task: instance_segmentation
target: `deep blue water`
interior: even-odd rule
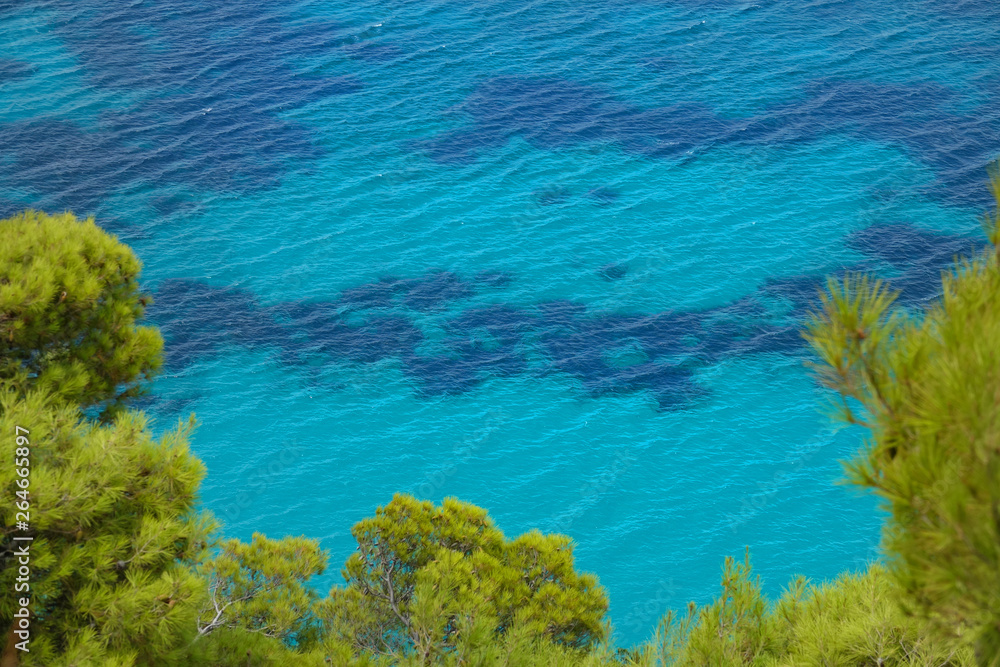
[[[202,499],[234,536],[308,534],[331,550],[333,568],[316,585],[327,589],[352,548],[349,527],[402,490],[436,501],[450,494],[486,507],[511,536],[534,527],[572,535],[580,568],[595,572],[609,591],[619,639],[627,644],[645,639],[664,610],[713,595],[723,557],[750,546],[756,566],[773,595],[797,572],[820,580],[876,557],[881,519],[873,499],[835,485],[842,460],[860,448],[860,433],[833,430],[819,410],[825,398],[808,374],[799,326],[826,274],[865,268],[892,279],[910,306],[927,302],[953,256],[981,245],[977,216],[989,205],[985,166],[1000,154],[1000,4],[968,0],[748,2],[569,0],[476,1],[236,2],[216,7],[186,0],[136,3],[0,1],[0,215],[29,206],[89,215],[137,249],[156,302],[149,314],[167,336],[168,365],[146,406],[162,430],[193,410],[202,424],[192,444],[209,468]]]

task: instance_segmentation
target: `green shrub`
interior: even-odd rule
[[[895,583],[883,565],[873,564],[863,573],[847,573],[828,583],[809,585],[801,578],[793,580],[780,600],[772,602],[763,597],[759,579],[753,576],[748,554],[742,564],[729,557],[725,562],[720,597],[700,608],[692,603],[686,615],[667,614],[652,641],[638,652],[636,664],[667,667],[811,667],[817,665],[835,667],[970,667],[975,664],[970,649],[956,649],[934,639],[918,620],[903,613],[896,601]]]

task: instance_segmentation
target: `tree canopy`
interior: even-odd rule
[[[374,517],[361,521],[351,529],[359,548],[346,562],[343,572],[348,586],[331,590],[327,615],[332,632],[356,650],[379,654],[414,652],[427,662],[452,650],[471,637],[497,637],[516,626],[536,638],[583,651],[594,648],[608,635],[604,619],[608,606],[607,596],[593,575],[576,573],[569,537],[531,532],[508,541],[483,509],[448,497],[440,506],[398,493],[388,505],[378,508]]]
[[[304,645],[314,639],[318,629],[315,610],[318,600],[317,592],[307,586],[308,578],[324,572],[328,557],[316,541],[300,537],[287,537],[282,540],[272,540],[257,532],[248,544],[235,539],[225,540],[203,571],[209,583],[209,598],[199,617],[199,634],[205,635],[219,628],[243,629],[276,639],[290,646]]]
[[[870,435],[867,448],[847,469],[854,483],[876,490],[891,513],[884,532],[885,547],[906,608],[932,623],[942,639],[957,642],[973,639],[982,665],[1000,665],[1000,300],[1000,176],[991,179],[999,209],[984,220],[993,247],[978,257],[966,258],[943,277],[943,297],[922,314],[893,307],[895,295],[884,283],[858,275],[830,283],[830,290],[809,326],[808,337],[822,362],[818,367],[820,379],[840,396],[839,413],[843,420],[867,427]]]
[[[864,572],[845,572],[829,583],[809,584],[802,576],[792,580],[779,600],[770,600],[763,595],[760,577],[754,576],[748,552],[742,562],[728,557],[724,564],[719,597],[701,607],[691,603],[686,614],[666,613],[651,642],[632,654],[635,664],[652,667],[811,667],[819,665],[834,667],[971,667],[974,663],[969,650],[935,643],[913,619],[907,617],[896,604],[894,583],[882,564],[872,563]]]
[[[78,409],[55,401],[36,390],[23,397],[9,388],[0,392],[0,433],[13,434],[17,425],[28,431],[30,477],[19,477],[10,463],[0,467],[0,485],[6,500],[0,507],[3,540],[0,555],[0,618],[11,619],[15,610],[15,580],[18,570],[13,536],[31,537],[29,591],[32,617],[30,653],[23,654],[28,664],[50,667],[97,664],[173,664],[194,633],[197,606],[204,593],[204,584],[193,569],[205,556],[213,521],[195,508],[198,487],[204,475],[204,465],[188,451],[185,426],[156,441],[149,434],[141,413],[122,413],[112,424],[102,425],[80,420]],[[18,497],[29,502],[29,530],[18,529],[14,516]],[[26,487],[14,482],[28,478]]]
[[[138,281],[141,264],[131,249],[98,227],[92,219],[81,221],[70,213],[55,215],[29,211],[0,221],[0,380],[23,388],[38,387],[75,405],[114,410],[142,391],[142,385],[161,365],[162,339],[156,328],[138,325],[150,298],[140,292]]]

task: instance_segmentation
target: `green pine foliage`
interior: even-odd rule
[[[225,627],[214,631],[208,636],[200,638],[189,647],[183,664],[200,667],[328,667],[332,664],[346,666],[354,663],[343,661],[329,661],[324,653],[317,651],[299,651],[290,648],[278,639],[241,628],[231,628]],[[155,666],[161,663],[150,663]]]
[[[431,664],[425,658],[417,653],[408,654],[399,659],[385,659],[380,665],[392,665],[402,667],[423,667],[428,664],[443,667],[622,667],[622,663],[617,660],[609,647],[601,646],[585,651],[577,650],[553,643],[538,636],[537,632],[528,625],[516,624],[499,636],[485,629],[477,636],[471,635],[458,640],[455,650],[438,655]]]
[[[531,532],[508,541],[483,509],[449,497],[439,506],[398,493],[388,505],[378,508],[376,516],[359,522],[351,529],[359,548],[346,562],[343,573],[348,585],[332,589],[325,613],[332,643],[349,649],[355,654],[413,656],[422,664],[430,664],[480,644],[488,638],[503,637],[508,629],[516,627],[533,641],[547,641],[583,654],[606,639],[607,596],[593,575],[577,573],[574,568],[571,542],[568,537]]]
[[[0,617],[7,629],[15,609],[15,576],[18,569],[13,536],[30,536],[31,645],[22,658],[25,666],[177,664],[184,645],[193,638],[198,605],[205,585],[192,568],[205,556],[213,521],[195,509],[198,487],[204,474],[203,464],[188,451],[186,425],[156,441],[151,438],[140,413],[123,413],[109,426],[80,421],[79,411],[35,391],[23,396],[8,388],[0,393],[0,433],[13,434],[17,425],[30,430],[30,484],[23,490],[11,464],[0,466],[0,484],[5,500],[0,506],[3,524],[0,578]],[[29,531],[17,529],[14,498],[29,500]]]
[[[327,554],[319,548],[318,541],[300,537],[287,537],[281,540],[272,540],[256,532],[249,544],[233,539],[223,541],[216,554],[201,571],[208,581],[209,597],[199,617],[199,635],[206,635],[221,628],[240,629],[275,639],[287,646],[303,648],[315,642],[318,629],[318,622],[315,610],[319,597],[307,584],[310,577],[322,573],[326,568]]]
[[[795,666],[822,665],[881,665],[885,667],[971,667],[975,664],[971,651],[966,648],[957,649],[932,640],[915,619],[904,614],[896,602],[891,578],[882,564],[871,564],[866,572],[843,574],[834,581],[807,588],[800,594],[799,586],[793,586],[779,602],[774,615],[780,619],[785,655],[776,657],[770,664]]]
[[[682,666],[709,665],[723,667],[760,664],[761,657],[775,653],[780,637],[770,606],[762,594],[759,578],[752,578],[748,552],[743,563],[738,563],[732,558],[726,558],[722,580],[722,593],[715,601],[701,608],[691,603],[685,616],[669,612],[662,621],[654,644],[659,652],[659,660],[665,664]]]
[[[52,216],[32,210],[0,221],[0,380],[17,383],[23,390],[33,385],[83,408],[98,405],[113,411],[141,392],[142,384],[161,364],[162,339],[155,328],[137,325],[150,298],[139,291],[137,279],[142,265],[131,250],[95,225],[93,220],[79,221],[70,213]]]
[[[631,664],[654,667],[811,667],[819,665],[833,667],[972,667],[975,663],[969,649],[956,649],[930,639],[917,620],[904,614],[895,601],[893,580],[883,565],[872,563],[864,573],[845,573],[832,582],[810,585],[800,577],[791,582],[782,598],[773,602],[762,595],[760,579],[753,576],[748,553],[742,563],[728,557],[724,565],[720,597],[700,608],[692,603],[685,615],[666,614],[650,644],[636,651]]]
[[[884,531],[884,543],[905,608],[930,623],[940,639],[958,646],[974,642],[981,665],[1000,665],[1000,305],[1000,244],[1000,173],[991,180],[999,209],[984,222],[993,247],[983,255],[965,260],[943,278],[943,297],[922,315],[892,307],[894,296],[882,283],[855,276],[831,284],[830,293],[809,326],[809,339],[820,357],[819,377],[840,396],[839,412],[843,420],[865,426],[870,433],[866,449],[847,469],[852,482],[876,491],[891,514]]]

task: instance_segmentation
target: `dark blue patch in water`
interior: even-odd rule
[[[169,195],[167,196],[158,196],[154,197],[150,200],[150,204],[155,212],[162,217],[169,217],[173,215],[193,212],[197,211],[202,207],[200,202],[194,201],[175,195]]]
[[[729,125],[701,105],[683,104],[661,109],[645,109],[618,101],[602,90],[560,78],[529,79],[499,76],[482,84],[458,108],[472,118],[472,125],[415,144],[417,148],[427,150],[435,160],[443,162],[469,162],[481,151],[501,146],[515,136],[520,136],[536,147],[552,150],[585,142],[605,140],[618,142],[629,151],[653,155],[675,155],[724,135]]]
[[[938,178],[928,192],[948,204],[984,206],[992,201],[984,186],[986,165],[1000,153],[1000,113],[981,109],[968,114],[950,112],[945,106],[956,98],[946,87],[930,84],[881,84],[859,81],[816,81],[806,87],[804,99],[777,105],[757,117],[724,120],[702,104],[682,103],[660,108],[644,108],[617,100],[607,91],[560,78],[533,79],[502,77],[483,82],[459,107],[472,121],[464,127],[413,144],[439,162],[465,163],[474,160],[478,153],[503,145],[516,135],[538,148],[553,150],[585,142],[613,141],[629,152],[660,158],[676,157],[721,143],[773,144],[812,141],[832,133],[848,133],[863,139],[904,145],[916,159],[932,168]]]
[[[537,326],[536,317],[525,310],[501,304],[469,309],[447,323],[446,328],[453,337],[465,337],[470,332],[480,330],[484,332],[502,348],[509,348],[520,342],[523,336],[532,332]]]
[[[622,263],[620,264],[609,264],[602,267],[597,271],[598,275],[608,281],[615,281],[623,279],[628,274],[628,268],[626,264]]]
[[[620,198],[620,194],[616,191],[606,188],[600,187],[589,190],[587,196],[599,204],[609,204],[615,202]]]
[[[404,359],[404,373],[414,380],[418,393],[427,396],[459,394],[473,389],[482,381],[473,364],[466,359],[441,356],[422,356],[412,355]]]
[[[351,308],[359,309],[382,308],[390,308],[394,305],[395,297],[406,290],[406,283],[400,279],[389,277],[384,277],[377,282],[364,284],[357,287],[345,290],[341,293],[339,301]]]
[[[434,271],[420,279],[405,282],[406,294],[402,302],[405,306],[412,309],[422,311],[428,311],[442,307],[449,302],[470,297],[474,294],[473,284],[462,280],[454,273],[443,271]]]
[[[586,305],[577,302],[566,300],[557,300],[559,301],[545,302],[535,306],[548,326],[570,326],[575,317],[588,311]]]
[[[854,233],[848,237],[848,244],[857,250],[890,264],[901,273],[888,281],[892,288],[899,291],[899,302],[908,306],[919,306],[941,295],[941,273],[951,267],[956,258],[969,258],[979,254],[989,246],[984,240],[946,234],[917,228],[907,223],[876,225]]]
[[[12,216],[24,210],[26,208],[17,202],[8,199],[0,198],[0,219],[7,218]]]
[[[278,114],[333,95],[352,93],[361,87],[357,81],[342,77],[312,77],[297,72],[284,60],[287,53],[302,57],[330,52],[337,47],[338,28],[330,23],[291,21],[279,4],[204,4],[193,0],[129,3],[94,0],[87,2],[20,3],[45,7],[55,19],[55,30],[75,55],[94,86],[141,91],[148,95],[134,106],[103,113],[96,129],[86,129],[64,121],[38,120],[0,126],[0,156],[12,156],[14,160],[0,160],[0,175],[8,186],[33,192],[33,206],[52,210],[71,209],[82,215],[94,213],[110,194],[131,182],[177,183],[219,191],[242,192],[277,185],[289,158],[308,159],[319,154],[306,127],[281,119]]]
[[[578,310],[571,317],[566,309],[549,307],[543,321],[540,345],[550,364],[549,370],[572,376],[580,381],[585,391],[593,397],[648,389],[662,408],[678,407],[700,392],[693,381],[693,367],[683,356],[690,351],[680,342],[683,334],[697,334],[699,321],[698,315],[662,313],[651,315],[591,315]],[[621,365],[612,361],[609,354],[619,349],[626,342],[637,344],[644,356],[635,363]]]
[[[390,308],[399,305],[418,311],[429,311],[440,308],[449,302],[466,298],[475,294],[475,282],[462,280],[454,273],[438,270],[428,272],[423,278],[405,280],[391,277],[384,277],[375,282],[348,289],[342,292],[339,301],[351,309],[359,310],[375,308]],[[499,276],[492,280],[503,280]]]
[[[10,81],[26,78],[34,72],[34,68],[28,64],[14,60],[0,58],[0,84]]]
[[[987,206],[993,201],[985,186],[987,166],[1000,152],[1000,115],[982,109],[970,114],[951,113],[945,106],[956,99],[953,92],[936,84],[881,84],[859,81],[816,81],[805,89],[809,97],[803,101],[776,106],[765,115],[748,124],[744,140],[767,143],[778,141],[807,141],[827,133],[846,132],[863,139],[904,145],[913,157],[930,167],[938,177],[927,192],[948,204],[971,206]]]
[[[535,319],[524,310],[501,305],[466,310],[458,317],[448,321],[444,326],[448,335],[444,343],[447,354],[435,356],[404,356],[404,372],[416,382],[420,392],[425,395],[454,394],[469,390],[490,378],[516,375],[526,372],[528,367],[522,344],[523,337],[533,332]]]
[[[28,189],[37,195],[31,207],[54,211],[71,210],[83,217],[96,212],[100,203],[122,183],[124,173],[140,174],[147,168],[140,147],[123,145],[108,133],[87,131],[72,123],[47,119],[0,124],[0,156],[14,154],[14,161],[0,160],[0,177],[7,187]]]
[[[778,278],[768,278],[761,289],[761,293],[769,297],[775,297],[787,300],[792,304],[792,313],[797,316],[801,316],[817,301],[825,283],[822,277],[810,275],[802,275]]]
[[[543,206],[548,206],[562,204],[569,200],[572,193],[569,189],[559,186],[554,186],[535,191],[533,194],[537,203]]]
[[[936,270],[940,270],[952,262],[956,256],[969,257],[982,251],[987,245],[986,241],[920,229],[908,223],[896,223],[875,225],[853,233],[847,238],[849,246],[867,255],[881,259],[897,267],[908,267],[916,264],[933,265]]]
[[[573,309],[546,304],[545,322],[551,328],[541,334],[541,345],[554,370],[577,377],[591,395],[627,392],[642,389],[649,390],[662,408],[676,407],[702,393],[693,382],[693,373],[697,369],[731,355],[769,353],[796,353],[802,349],[803,342],[796,326],[770,324],[763,320],[767,310],[754,298],[747,297],[721,307],[702,311],[663,312],[646,315],[590,314],[578,308]],[[609,352],[620,348],[624,341],[631,341],[643,355],[641,362],[622,366],[609,360]]]
[[[147,311],[147,318],[160,327],[166,341],[165,353],[167,368],[174,369],[184,367],[199,359],[213,354],[230,345],[239,345],[250,349],[283,348],[289,344],[288,330],[276,321],[271,309],[261,307],[253,293],[237,288],[211,286],[197,281],[170,279],[162,282],[156,292],[154,301]]]
[[[324,331],[322,337],[317,336],[318,331],[314,330],[311,342],[320,343],[319,351],[352,361],[372,363],[390,357],[398,357],[411,355],[415,346],[422,340],[422,334],[408,318],[395,315],[377,315],[368,317],[364,322],[353,326],[343,322],[336,323]]]
[[[568,301],[545,302],[529,308],[500,304],[467,308],[444,323],[445,338],[436,341],[441,351],[431,356],[417,352],[426,339],[413,312],[426,312],[470,296],[475,285],[489,284],[489,280],[467,281],[448,271],[433,271],[417,279],[387,278],[343,291],[337,300],[261,306],[251,293],[235,288],[219,288],[192,281],[172,280],[162,283],[148,317],[161,326],[166,340],[168,365],[183,366],[230,345],[278,351],[286,363],[372,363],[389,358],[400,359],[403,371],[421,396],[451,395],[469,391],[489,379],[538,372],[573,376],[590,397],[648,391],[662,409],[679,409],[704,393],[693,379],[698,370],[732,356],[767,354],[803,355],[802,318],[816,307],[824,279],[814,274],[769,279],[753,293],[717,307],[701,310],[630,314],[591,312],[585,304]],[[984,248],[982,241],[924,230],[905,224],[873,226],[848,236],[849,244],[872,259],[837,272],[868,270],[885,261],[899,274],[890,280],[904,306],[922,305],[940,294],[940,272],[948,268],[956,255],[968,255]],[[542,359],[542,364],[529,364],[529,357]]]
[[[349,321],[345,315],[340,313],[336,303],[319,302],[313,303],[281,304],[273,309],[287,317],[285,325],[290,333],[290,339],[295,341],[286,358],[294,361],[318,354],[329,358],[372,363],[388,357],[410,356],[424,337],[408,318],[399,315],[383,314],[370,314],[358,321]]]

